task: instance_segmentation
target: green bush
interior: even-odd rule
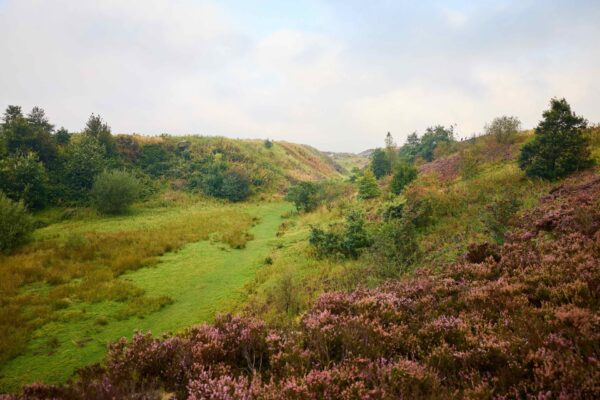
[[[402,218],[398,219],[392,219],[382,224],[374,236],[372,254],[379,273],[382,277],[386,278],[395,277],[406,271],[408,267],[416,261],[419,254],[419,247],[417,239],[417,231],[415,226],[409,218]]]
[[[360,199],[368,199],[373,198],[379,196],[380,192],[375,176],[368,168],[358,180],[358,188],[359,192],[358,195]]]
[[[91,193],[91,199],[94,206],[100,213],[107,214],[117,214],[125,212],[134,201],[140,197],[141,186],[138,180],[132,175],[125,171],[115,170],[113,171],[106,171],[100,174],[94,183]]]
[[[22,202],[14,202],[7,197],[4,193],[0,192],[0,253],[8,253],[28,241],[33,230],[33,221],[27,212]]]
[[[370,247],[372,241],[365,227],[365,222],[363,213],[358,210],[352,210],[346,216],[346,220],[342,229],[338,226],[332,225],[328,231],[315,227],[311,227],[309,242],[313,247],[318,257],[333,257],[338,256],[350,258],[358,258],[364,248]]]
[[[319,190],[318,184],[311,182],[301,182],[290,187],[285,197],[286,201],[292,202],[299,212],[309,212],[313,210],[318,206],[319,202],[318,194]]]
[[[244,200],[250,195],[250,180],[246,174],[240,169],[231,169],[225,173],[222,183],[220,197],[228,199],[229,201],[236,202]]]
[[[405,186],[407,185],[415,179],[417,175],[417,169],[411,164],[404,162],[400,162],[396,167],[390,185],[390,189],[393,193],[397,195],[401,193]]]
[[[523,146],[519,158],[519,166],[529,177],[537,177],[549,180],[559,179],[576,171],[589,167],[592,163],[588,146],[588,141],[582,132],[587,126],[587,121],[582,117],[575,114],[565,99],[551,99],[551,108],[543,113],[544,118],[535,129],[535,135],[533,140]]]

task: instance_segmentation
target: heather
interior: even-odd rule
[[[139,332],[130,342],[124,339],[111,345],[105,363],[81,371],[76,379],[64,386],[31,385],[23,389],[23,398],[207,398],[220,399],[243,398],[335,399],[440,398],[531,398],[542,399],[597,398],[600,394],[600,317],[600,178],[594,172],[568,179],[548,192],[535,208],[524,213],[507,233],[503,245],[474,244],[462,259],[448,266],[440,274],[424,268],[412,276],[389,282],[372,289],[362,288],[347,292],[332,292],[322,295],[291,329],[275,329],[252,317],[222,315],[213,324],[197,326],[180,335],[161,337]]]

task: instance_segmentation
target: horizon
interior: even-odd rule
[[[600,122],[600,111],[596,106],[600,96],[600,53],[595,38],[600,37],[600,4],[593,1],[563,1],[437,2],[379,1],[365,6],[356,1],[342,2],[315,0],[286,3],[269,0],[191,1],[80,2],[72,1],[0,0],[0,50],[4,60],[0,67],[0,108],[19,104],[26,113],[34,106],[43,107],[52,123],[79,132],[92,112],[101,115],[115,133],[221,136],[243,139],[267,139],[307,144],[323,151],[356,153],[381,146],[389,130],[400,146],[409,134],[436,125],[456,125],[457,138],[466,138],[482,131],[484,124],[503,114],[520,117],[524,129],[534,128],[552,97],[566,98],[575,112],[593,122]]]

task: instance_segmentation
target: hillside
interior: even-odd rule
[[[490,133],[465,141],[454,140],[452,127],[435,126],[398,149],[372,150],[369,164],[344,179],[326,157],[307,147],[276,142],[234,141],[218,138],[133,138],[143,151],[123,164],[141,175],[153,190],[121,215],[104,215],[86,206],[45,208],[35,213],[39,225],[31,241],[0,258],[3,292],[0,387],[26,399],[61,398],[258,398],[262,399],[447,398],[593,398],[598,396],[599,288],[600,177],[599,170],[600,128],[580,126],[565,136],[570,154],[533,171],[546,174],[563,161],[561,175],[549,180],[530,174],[523,160],[524,150],[540,143],[544,130]],[[250,179],[254,193],[244,201],[212,198],[211,183],[241,169]],[[552,105],[573,116],[565,101],[553,100]],[[546,154],[558,154],[566,147],[555,140],[546,143],[560,148]]]
[[[600,179],[594,172],[575,177],[557,186],[515,224],[502,248],[472,249],[465,259],[452,264],[441,275],[426,271],[372,290],[360,289],[349,293],[335,292],[321,296],[303,317],[295,331],[270,329],[257,319],[226,316],[218,318],[214,325],[200,325],[182,335],[162,340],[140,333],[130,342],[123,340],[112,345],[104,367],[82,372],[80,383],[64,388],[55,388],[39,385],[27,389],[28,398],[50,395],[66,398],[91,398],[100,393],[106,396],[125,397],[143,394],[155,399],[168,393],[191,398],[336,399],[409,397],[438,399],[444,398],[535,397],[544,394],[561,398],[594,398],[598,393],[600,370],[597,359],[600,334],[598,330],[600,255],[598,248]]]

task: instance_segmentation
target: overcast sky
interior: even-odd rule
[[[427,126],[456,124],[459,136],[471,136],[496,115],[517,115],[526,127],[534,127],[552,96],[566,97],[576,112],[595,122],[600,122],[600,0],[521,1],[279,0],[198,1],[188,0],[93,1],[69,0],[0,0],[0,108],[16,103],[27,110],[36,105],[43,107],[53,123],[77,132],[92,112],[101,114],[116,133],[221,135],[244,138],[270,138],[310,144],[322,150],[359,151],[381,145],[388,130],[400,145],[412,131],[422,132]]]

